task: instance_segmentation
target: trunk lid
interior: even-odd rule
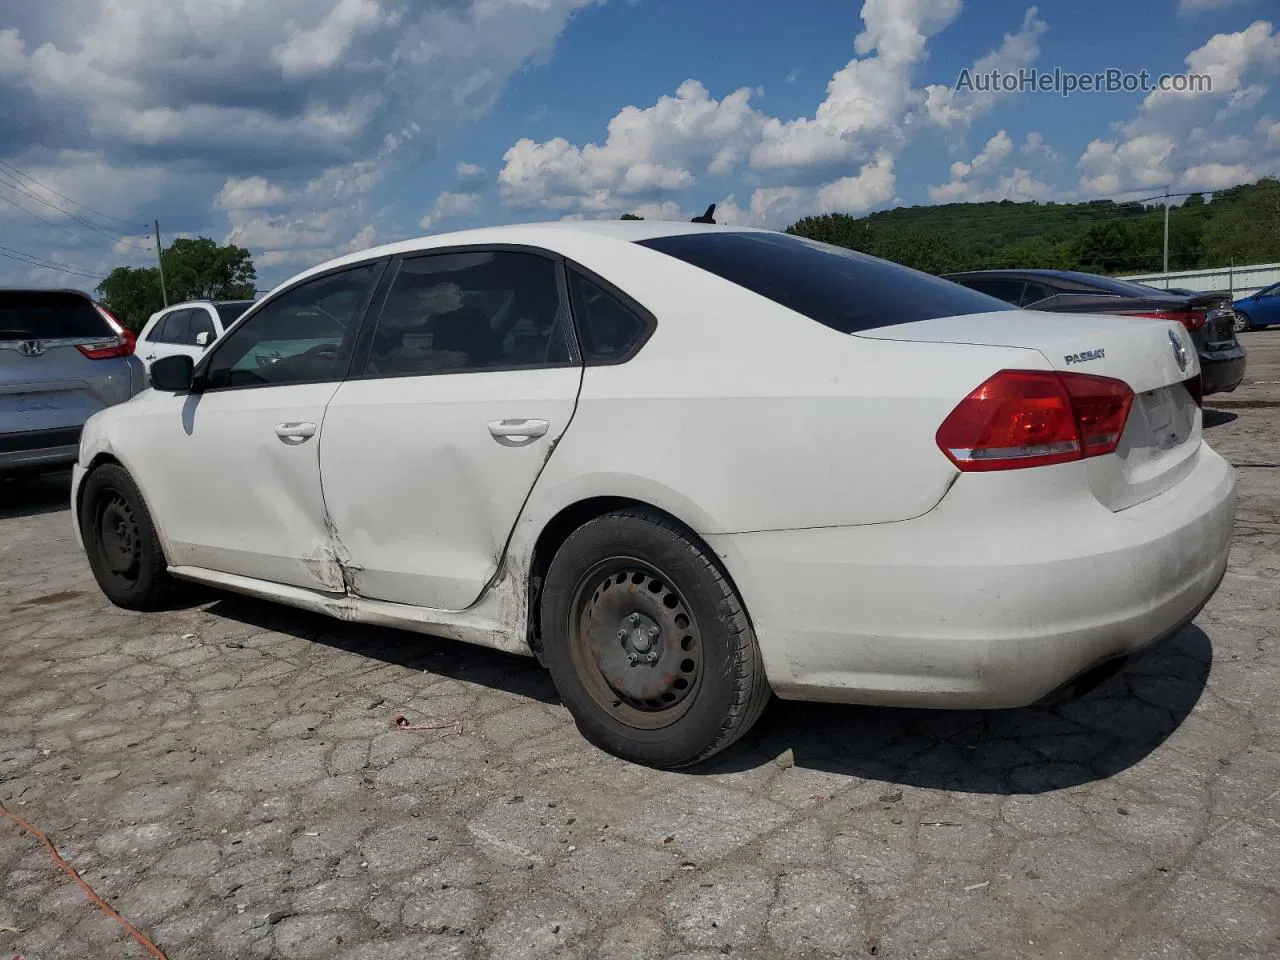
[[[1116,378],[1128,384],[1136,396],[1116,453],[1085,459],[1091,489],[1099,501],[1112,510],[1121,510],[1167,491],[1192,470],[1201,435],[1200,409],[1185,382],[1199,377],[1198,357],[1189,333],[1177,322],[1112,315],[1069,314],[1014,310],[940,318],[864,331],[856,336],[878,339],[1030,348],[1038,351],[1053,370]]]

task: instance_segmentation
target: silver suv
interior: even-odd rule
[[[0,289],[0,475],[58,469],[76,462],[82,424],[98,410],[126,401],[146,387],[144,366],[134,354],[135,336],[85,293],[75,290]]]

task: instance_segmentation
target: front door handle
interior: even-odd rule
[[[152,353],[145,356],[144,360],[152,361],[156,359],[156,354]]]
[[[549,421],[540,419],[506,419],[488,422],[489,433],[500,443],[507,446],[525,446],[535,439],[546,435],[549,429]]]
[[[296,445],[304,442],[315,434],[317,427],[315,423],[305,422],[290,422],[280,424],[275,427],[275,433],[283,442]]]

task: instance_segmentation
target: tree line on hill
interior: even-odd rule
[[[1163,204],[1120,203],[1100,200],[1074,204],[1019,202],[962,203],[898,208],[858,218],[838,213],[806,217],[787,227],[787,232],[865,252],[931,273],[990,268],[1055,268],[1106,274],[1158,272],[1162,269],[1164,219]],[[1216,192],[1207,200],[1197,193],[1169,212],[1169,270],[1188,270],[1280,261],[1280,180],[1264,180]]]

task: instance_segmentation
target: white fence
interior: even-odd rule
[[[1280,281],[1280,263],[1267,264],[1137,275],[1129,275],[1120,278],[1163,288],[1174,287],[1200,291],[1228,290],[1234,299],[1250,295],[1260,289]]]

